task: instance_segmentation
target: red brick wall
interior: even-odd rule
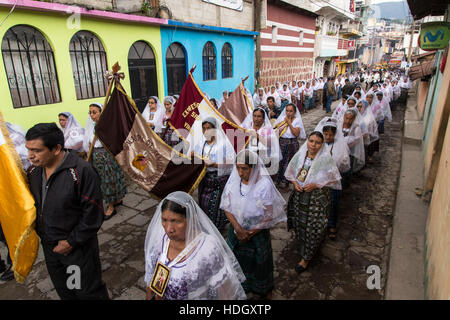
[[[313,70],[314,58],[306,57],[308,58],[262,58],[260,76],[260,86],[268,89],[277,82],[283,83],[288,81],[297,80],[310,80],[313,76]]]

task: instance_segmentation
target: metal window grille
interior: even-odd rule
[[[69,48],[72,65],[72,69],[74,80],[77,99],[79,100],[105,96],[108,84],[104,75],[107,69],[106,54],[102,45],[98,38],[93,33],[86,31],[79,31],[71,39]]]
[[[11,27],[5,34],[2,41],[2,54],[8,81],[8,83],[14,108],[49,104],[61,102],[60,92],[59,87],[53,52],[49,44],[41,32],[32,27],[23,25]]]
[[[168,95],[180,94],[181,90],[186,79],[186,59],[184,50],[182,45],[178,43],[172,43],[168,48],[166,54],[167,82],[168,80]]]
[[[233,75],[233,60],[231,46],[229,43],[225,43],[222,49],[222,78],[231,78]]]
[[[214,80],[217,78],[216,73],[216,56],[214,44],[211,42],[207,42],[204,47],[203,50],[203,79],[204,81],[209,80]]]

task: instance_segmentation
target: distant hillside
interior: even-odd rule
[[[402,2],[387,2],[376,4],[371,5],[372,10],[375,12],[370,16],[376,18],[393,19],[407,19],[409,15],[408,5],[405,0]]]

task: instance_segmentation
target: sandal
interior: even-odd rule
[[[110,219],[115,215],[117,214],[117,211],[114,209],[112,213],[109,215],[104,214],[104,221],[106,221]]]
[[[307,266],[306,268],[304,267],[299,263],[295,268],[295,271],[299,274],[300,274],[307,270]]]
[[[336,239],[337,235],[337,231],[335,228],[331,228],[328,230],[329,234],[328,235],[329,239],[334,240]],[[331,231],[331,229],[335,229],[334,231]]]

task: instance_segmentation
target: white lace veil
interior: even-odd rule
[[[371,108],[369,104],[366,100],[360,100],[357,104],[361,103],[363,104],[362,111],[358,113],[360,113],[363,122],[366,129],[366,131],[369,135],[369,139],[368,137],[367,142],[365,138],[365,144],[368,145],[373,142],[379,139],[378,129],[378,125],[372,112]]]
[[[202,128],[203,124],[207,122],[213,125],[214,129],[207,134],[213,134],[215,137],[218,163],[218,170],[217,172],[219,176],[226,175],[230,174],[233,166],[233,162],[235,157],[235,153],[234,148],[230,141],[227,137],[221,126],[217,125],[217,120],[213,117],[207,117],[197,124],[196,123],[191,131],[189,144],[190,148],[188,154],[196,149],[196,146],[200,146],[200,149],[202,149],[206,141],[206,139],[203,133]],[[203,155],[199,154],[197,155],[200,157]]]
[[[25,131],[18,125],[13,124],[8,122],[6,122],[6,126],[10,137],[21,160],[23,168],[26,171],[31,165],[30,161],[28,159],[28,150],[25,146],[26,139],[25,138]]]
[[[271,161],[278,162],[282,160],[282,156],[281,151],[279,144],[279,139],[275,131],[265,110],[261,108],[257,108],[253,110],[253,112],[249,113],[242,123],[241,126],[246,129],[253,130],[253,113],[258,110],[264,112],[264,125],[258,130],[258,134],[260,134],[267,139],[267,146],[265,146],[260,142],[258,145],[258,152],[264,163],[267,164]]]
[[[255,93],[252,100],[255,107],[257,107],[261,105],[265,107],[267,107],[267,97],[268,97],[264,91],[264,89],[262,88],[258,88],[258,89]],[[262,98],[259,96],[259,92],[262,91],[263,95]]]
[[[231,174],[224,189],[221,200],[220,209],[224,210],[232,214],[241,226],[247,230],[260,229],[268,229],[276,224],[287,220],[286,213],[284,207],[286,203],[280,192],[276,188],[266,168],[261,159],[255,152],[246,149],[239,152],[235,159],[239,163],[249,163],[253,166],[250,175],[248,183],[248,193],[243,195],[241,180],[235,163]]]
[[[211,264],[212,270],[201,275],[202,281],[187,284],[187,296],[189,300],[207,299],[215,291],[217,299],[228,299],[233,300],[246,299],[246,295],[240,283],[246,280],[243,272],[236,258],[228,245],[220,233],[209,218],[189,194],[181,191],[176,191],[165,197],[159,204],[147,230],[144,250],[145,252],[145,283],[149,285],[153,275],[155,267],[161,255],[162,251],[163,239],[166,233],[162,225],[162,214],[161,207],[165,200],[170,200],[186,208],[186,217],[187,221],[186,236],[186,246],[190,244],[197,236],[205,237],[214,248],[211,253],[222,260],[220,264]],[[193,272],[200,272],[203,270],[189,270],[189,264],[186,270]],[[202,259],[210,259],[214,261],[209,255],[205,255]],[[217,275],[222,275],[221,279],[217,279]],[[196,254],[202,254],[201,250]]]
[[[304,139],[306,139],[306,133],[305,128],[303,124],[302,118],[300,112],[298,108],[294,106],[295,111],[295,118],[300,120],[300,129],[301,127],[299,138]],[[281,113],[274,123],[273,125],[274,127],[281,122],[286,118],[286,106]]]
[[[313,184],[317,184],[321,188],[325,186],[338,190],[342,189],[340,180],[342,179],[338,168],[334,160],[323,142],[322,146],[316,155],[309,170],[304,183],[300,182],[297,177],[304,164],[308,150],[307,147],[308,140],[306,140],[294,156],[289,163],[285,173],[285,178],[290,181],[296,181],[304,185]]]
[[[318,124],[314,130],[323,133],[323,128],[327,126],[336,127],[336,133],[334,138],[334,142],[331,149],[331,147],[327,145],[326,146],[332,155],[338,168],[341,173],[347,172],[350,168],[350,150],[345,140],[341,130],[338,130],[338,125],[336,119],[331,117],[324,117]]]
[[[82,150],[82,146],[78,146],[84,141],[84,133],[85,131],[74,117],[70,112],[61,112],[60,114],[64,115],[67,119],[65,128],[60,127],[63,132],[64,136],[65,144],[65,148],[78,150]]]
[[[353,113],[354,117],[354,120],[350,128],[349,134],[344,138],[349,146],[350,150],[350,155],[356,158],[353,167],[353,171],[356,172],[360,170],[364,167],[365,163],[365,150],[364,146],[363,133],[361,127],[361,123],[362,119],[356,107],[356,106],[345,111],[344,116],[347,113]],[[343,117],[338,123],[338,130],[343,131],[343,127],[344,117]]]
[[[380,95],[383,97],[381,101],[384,118],[387,118],[390,123],[392,120],[392,115],[389,102],[387,98],[385,96],[383,92],[384,91],[378,90],[375,94],[374,99],[376,99],[376,104],[379,101],[377,96]]]
[[[150,120],[150,117],[151,113],[149,103],[146,105],[142,113],[142,115],[147,122],[152,122],[155,126],[154,131],[158,133],[162,133],[162,119],[164,115],[165,111],[165,110],[164,106],[156,96],[152,96],[148,98],[154,98],[157,104],[157,108],[154,115],[153,120]]]
[[[92,119],[88,113],[88,115],[85,127],[83,143],[83,150],[87,153],[88,153],[90,149],[90,145],[93,140],[95,134],[94,129],[95,127],[95,123]],[[103,146],[102,145],[99,139],[97,139],[94,146],[95,148],[99,148]],[[91,105],[95,105],[99,107],[100,108],[100,112],[102,112],[103,106],[101,103],[97,103],[95,102],[90,104],[91,107]]]

